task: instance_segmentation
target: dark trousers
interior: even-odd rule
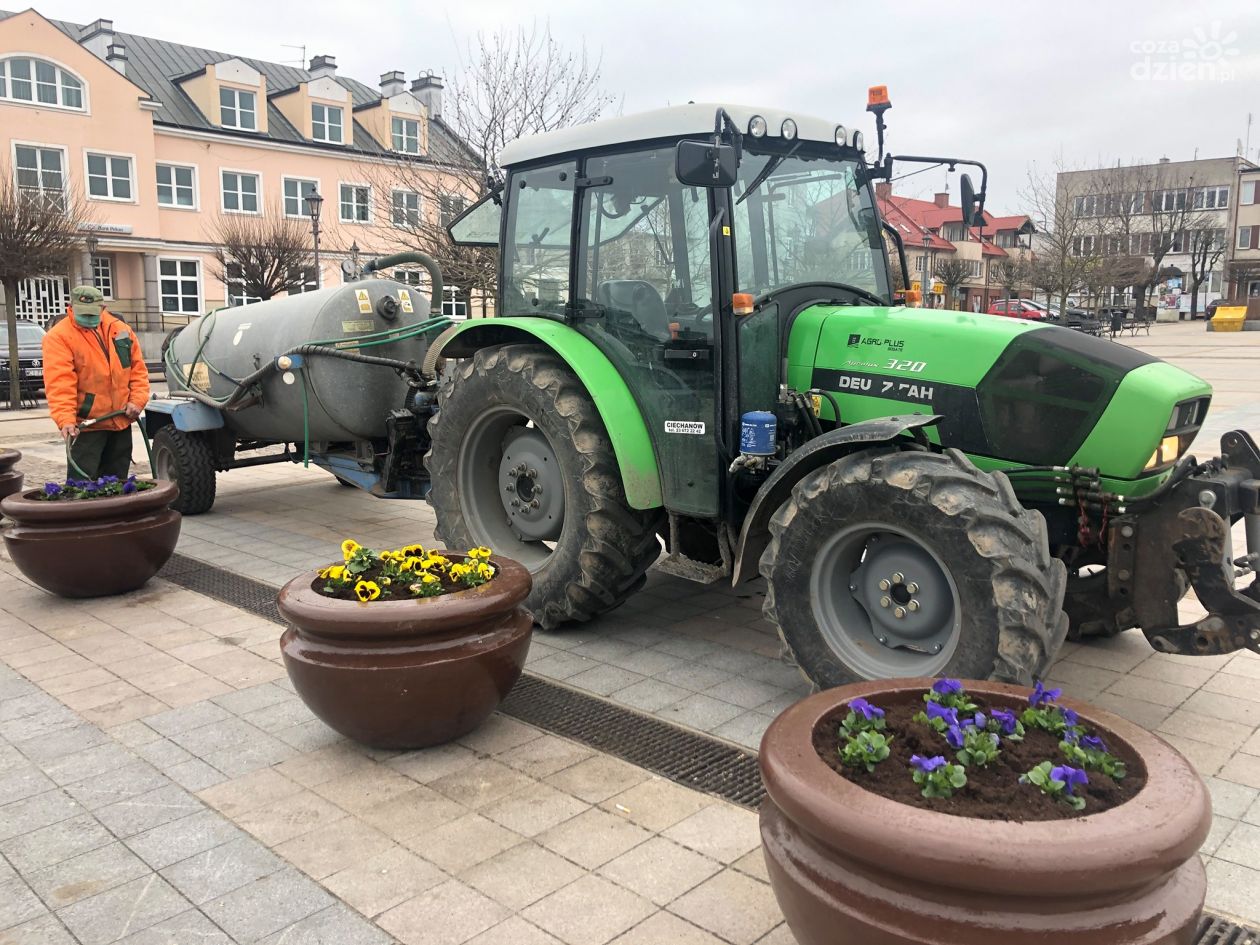
[[[85,431],[78,436],[71,450],[71,457],[87,477],[94,480],[105,475],[112,475],[124,479],[128,476],[131,459],[132,433],[130,427],[119,431]],[[67,477],[77,479],[82,477],[70,466]]]

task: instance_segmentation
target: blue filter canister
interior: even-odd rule
[[[776,454],[776,432],[777,422],[775,414],[767,411],[750,411],[741,416],[740,452],[747,455],[770,456]]]

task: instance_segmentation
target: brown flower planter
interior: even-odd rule
[[[1,448],[0,453],[0,500],[21,491],[25,474],[13,468],[22,456],[21,452],[15,449]]]
[[[499,573],[485,585],[432,599],[362,602],[332,599],[311,587],[318,573],[311,571],[294,578],[280,591],[279,612],[293,625],[280,638],[284,664],[299,696],[321,720],[350,739],[376,748],[413,749],[444,743],[473,730],[492,713],[520,677],[531,640],[532,616],[521,606],[533,584],[528,571],[513,560],[496,557],[491,559]]]
[[[1196,852],[1210,830],[1211,812],[1207,790],[1191,765],[1168,744],[1126,720],[1083,703],[1062,699],[1110,743],[1126,743],[1145,764],[1149,781],[1130,801],[1105,812],[1062,820],[1018,823],[965,818],[911,807],[881,797],[838,775],[817,756],[811,741],[816,726],[829,711],[859,695],[880,706],[899,696],[917,698],[932,680],[883,680],[846,686],[812,695],[790,707],[770,725],[761,743],[760,764],[768,796],[760,811],[763,849],[775,895],[796,940],[802,945],[1023,945],[1063,942],[1075,945],[1191,945],[1206,893],[1205,871]],[[972,694],[1025,699],[1028,690],[999,683],[965,682]]]
[[[8,553],[21,572],[45,590],[64,597],[79,598],[106,596],[136,590],[154,576],[171,557],[180,533],[181,515],[167,507],[179,496],[175,483],[160,480],[154,488],[132,494],[93,499],[48,501],[35,498],[38,489],[12,495],[0,501],[0,510],[15,523],[3,532]]]

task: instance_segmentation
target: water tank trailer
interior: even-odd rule
[[[343,485],[361,487],[381,497],[421,498],[428,494],[428,479],[422,460],[426,445],[425,424],[436,402],[432,359],[426,357],[434,338],[453,323],[441,314],[442,278],[438,264],[425,253],[406,252],[370,261],[363,275],[413,262],[429,270],[431,299],[412,286],[384,278],[361,278],[336,287],[210,312],[171,335],[162,354],[170,395],[150,401],[141,420],[145,434],[152,439],[153,474],[179,483],[180,497],[174,507],[185,514],[205,512],[214,504],[216,473],[237,468],[281,462],[313,463],[331,472]]]

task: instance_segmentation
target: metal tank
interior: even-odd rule
[[[297,346],[321,341],[332,346],[375,333],[415,325],[429,318],[429,298],[415,288],[391,280],[371,278],[326,289],[213,312],[186,326],[171,341],[167,356],[167,374],[172,392],[188,388],[221,400],[233,393],[240,381]],[[403,407],[408,387],[393,369],[320,356],[307,356],[302,370],[268,372],[259,382],[262,398],[242,408],[223,411],[226,425],[241,439],[301,441],[304,435],[303,372],[306,376],[306,399],[309,406],[309,439],[314,442],[337,442],[385,437],[388,412]],[[431,334],[368,347],[363,354],[419,363],[426,352]]]

